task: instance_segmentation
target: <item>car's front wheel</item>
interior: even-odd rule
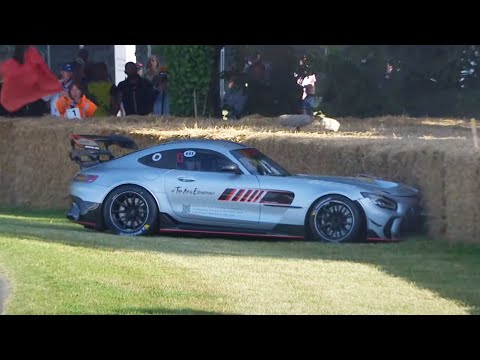
[[[134,236],[147,234],[153,232],[157,224],[158,212],[157,205],[152,195],[143,188],[135,185],[124,185],[113,190],[107,197],[104,202],[103,214],[106,227],[113,232],[120,235],[127,235]]]
[[[362,226],[362,218],[361,213],[357,206],[354,202],[343,196],[337,195],[330,195],[317,200],[312,207],[309,213],[307,222],[312,240],[329,242],[334,243],[339,243],[355,241],[360,237]]]

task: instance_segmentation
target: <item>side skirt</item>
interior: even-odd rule
[[[174,220],[168,215],[162,212],[159,217],[161,226],[159,229],[159,233],[178,233],[189,234],[218,235],[248,237],[275,238],[280,239],[304,240],[303,230],[303,226],[288,226],[284,225],[280,228],[282,232],[272,231],[251,230],[243,228],[228,227],[204,225],[181,223]]]

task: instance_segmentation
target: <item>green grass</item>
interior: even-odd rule
[[[427,239],[412,239],[398,244],[351,244],[335,245],[318,243],[186,238],[178,237],[123,237],[94,232],[68,222],[61,211],[42,212],[2,209],[0,213],[0,273],[8,279],[11,289],[5,312],[9,314],[480,314],[480,247],[472,245],[451,245]]]

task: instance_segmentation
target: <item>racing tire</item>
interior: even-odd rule
[[[363,227],[364,218],[358,207],[354,202],[343,196],[337,195],[330,195],[318,199],[313,205],[307,217],[307,225],[310,232],[310,239],[314,241],[320,241],[332,243],[342,243],[360,240]]]
[[[104,222],[107,229],[118,235],[134,236],[145,235],[155,231],[158,220],[158,210],[156,202],[152,195],[142,187],[134,185],[123,185],[113,190],[106,198],[104,202],[103,213]]]

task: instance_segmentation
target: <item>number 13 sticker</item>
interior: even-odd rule
[[[68,119],[74,119],[76,118],[81,119],[81,117],[79,109],[77,107],[70,109],[69,110],[68,108],[66,114]]]

